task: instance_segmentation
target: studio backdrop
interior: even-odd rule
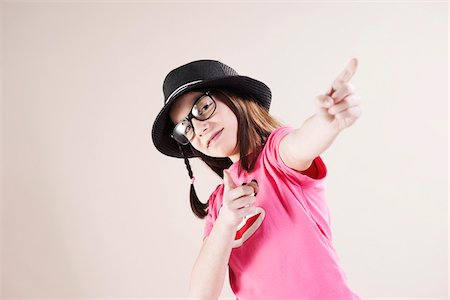
[[[189,203],[189,179],[183,160],[162,156],[151,142],[151,126],[164,101],[162,83],[168,71],[194,59],[215,59],[232,66],[237,72],[265,82],[273,90],[271,113],[287,125],[296,127],[315,112],[315,97],[326,92],[333,80],[353,56],[360,63],[352,82],[361,98],[363,114],[355,124],[341,133],[333,144],[321,156],[328,169],[326,184],[334,244],[352,288],[365,299],[447,299],[448,293],[448,3],[444,1],[424,2],[207,2],[176,2],[3,1],[1,5],[1,143],[1,299],[7,299],[187,299],[190,273],[201,246],[204,222],[193,215]],[[191,159],[199,199],[204,202],[222,180],[197,159]],[[221,299],[233,299],[227,276]]]

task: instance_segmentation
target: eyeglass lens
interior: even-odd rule
[[[178,142],[184,145],[188,144],[194,137],[195,134],[193,125],[191,119],[195,118],[198,120],[203,121],[211,117],[215,110],[216,106],[215,102],[208,93],[201,96],[194,104],[189,115],[177,124],[174,129],[172,134],[174,139]]]

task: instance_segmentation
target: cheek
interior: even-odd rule
[[[230,138],[234,138],[232,139],[237,140],[238,126],[236,117],[233,114],[233,118],[230,118],[230,122],[228,123]]]
[[[231,138],[230,138],[232,141],[232,145],[231,145],[233,148],[237,146],[238,145],[238,141],[237,128],[236,129]]]
[[[197,138],[193,138],[195,139],[191,142],[192,147],[199,151],[204,152],[204,149],[201,148],[201,145]]]

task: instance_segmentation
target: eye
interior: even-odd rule
[[[185,128],[185,135],[186,135],[192,130],[192,126],[188,123]]]
[[[208,103],[203,106],[202,107],[200,111],[199,112],[200,115],[204,113],[210,106],[210,104]]]
[[[208,97],[205,96],[200,99],[197,102],[193,107],[192,111],[192,115],[198,118],[203,119],[208,118],[214,109],[214,102]]]

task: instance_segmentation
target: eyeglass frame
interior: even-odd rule
[[[206,90],[208,91],[203,92],[194,102],[187,116],[185,117],[175,125],[172,131],[171,138],[175,140],[178,143],[182,145],[186,145],[190,143],[196,135],[195,132],[195,128],[192,122],[193,117],[194,118],[200,121],[205,121],[211,118],[213,115],[217,107],[217,103],[216,102],[212,96],[212,91],[210,90]],[[205,96],[207,96],[213,101],[214,105],[214,109],[211,113],[209,117],[206,118],[201,120],[194,116],[192,112],[194,107],[196,106],[197,102],[198,102]],[[185,144],[181,143],[175,139],[174,134],[175,129],[181,122],[185,121],[186,119],[190,124],[192,128],[194,134],[192,138],[186,143]],[[186,139],[188,138],[184,135]]]

